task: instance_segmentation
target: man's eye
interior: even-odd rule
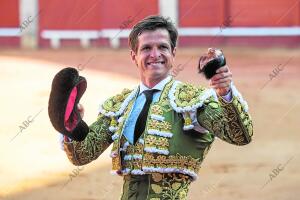
[[[142,50],[149,50],[151,48],[149,47],[145,46],[147,47],[143,47]]]
[[[168,49],[168,46],[162,45],[164,46],[161,46],[162,49]]]

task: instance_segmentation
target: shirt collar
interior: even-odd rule
[[[139,86],[140,90],[139,88],[139,94],[140,94],[146,90],[151,90],[155,89],[161,91],[162,91],[166,84],[170,81],[172,77],[171,76],[167,76],[166,78],[162,80],[152,88],[149,88],[146,86],[141,82]]]

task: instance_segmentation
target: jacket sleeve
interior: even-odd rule
[[[86,138],[82,142],[74,141],[68,142],[64,141],[64,149],[66,153],[68,158],[73,164],[77,166],[84,165],[98,158],[110,145],[112,143],[111,134],[109,130],[110,123],[111,119],[99,113],[97,120],[89,126],[89,132]]]
[[[230,102],[226,102],[222,97],[218,97],[218,101],[211,97],[207,99],[202,107],[197,109],[197,119],[200,125],[201,125],[208,130],[221,139],[229,143],[237,145],[245,145],[250,143],[253,132],[253,127],[251,118],[248,112],[248,107],[245,101],[241,97],[238,92],[239,95],[234,95]]]

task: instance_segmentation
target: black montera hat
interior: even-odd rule
[[[74,140],[79,141],[84,140],[87,135],[89,131],[89,127],[87,125],[82,119],[78,110],[77,106],[81,98],[87,87],[87,82],[85,78],[79,75],[77,69],[68,67],[63,69],[56,74],[53,80],[48,104],[48,112],[50,120],[53,126],[57,131]]]
[[[226,65],[226,60],[224,55],[222,51],[218,50],[214,51],[219,53],[220,54],[215,54],[215,58],[214,58],[210,60],[206,63],[204,64],[203,68],[199,67],[201,66],[201,60],[199,60],[198,67],[198,69],[199,73],[203,73],[206,79],[210,79],[215,75],[217,70],[221,67]]]

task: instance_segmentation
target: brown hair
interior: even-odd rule
[[[172,51],[173,51],[176,46],[178,34],[177,30],[174,25],[170,20],[169,18],[165,18],[159,15],[154,15],[156,16],[149,16],[140,21],[135,25],[130,33],[128,41],[130,48],[135,52],[137,52],[138,44],[138,37],[142,32],[152,30],[150,31],[154,31],[157,29],[164,29],[168,31],[170,40],[171,47]]]

